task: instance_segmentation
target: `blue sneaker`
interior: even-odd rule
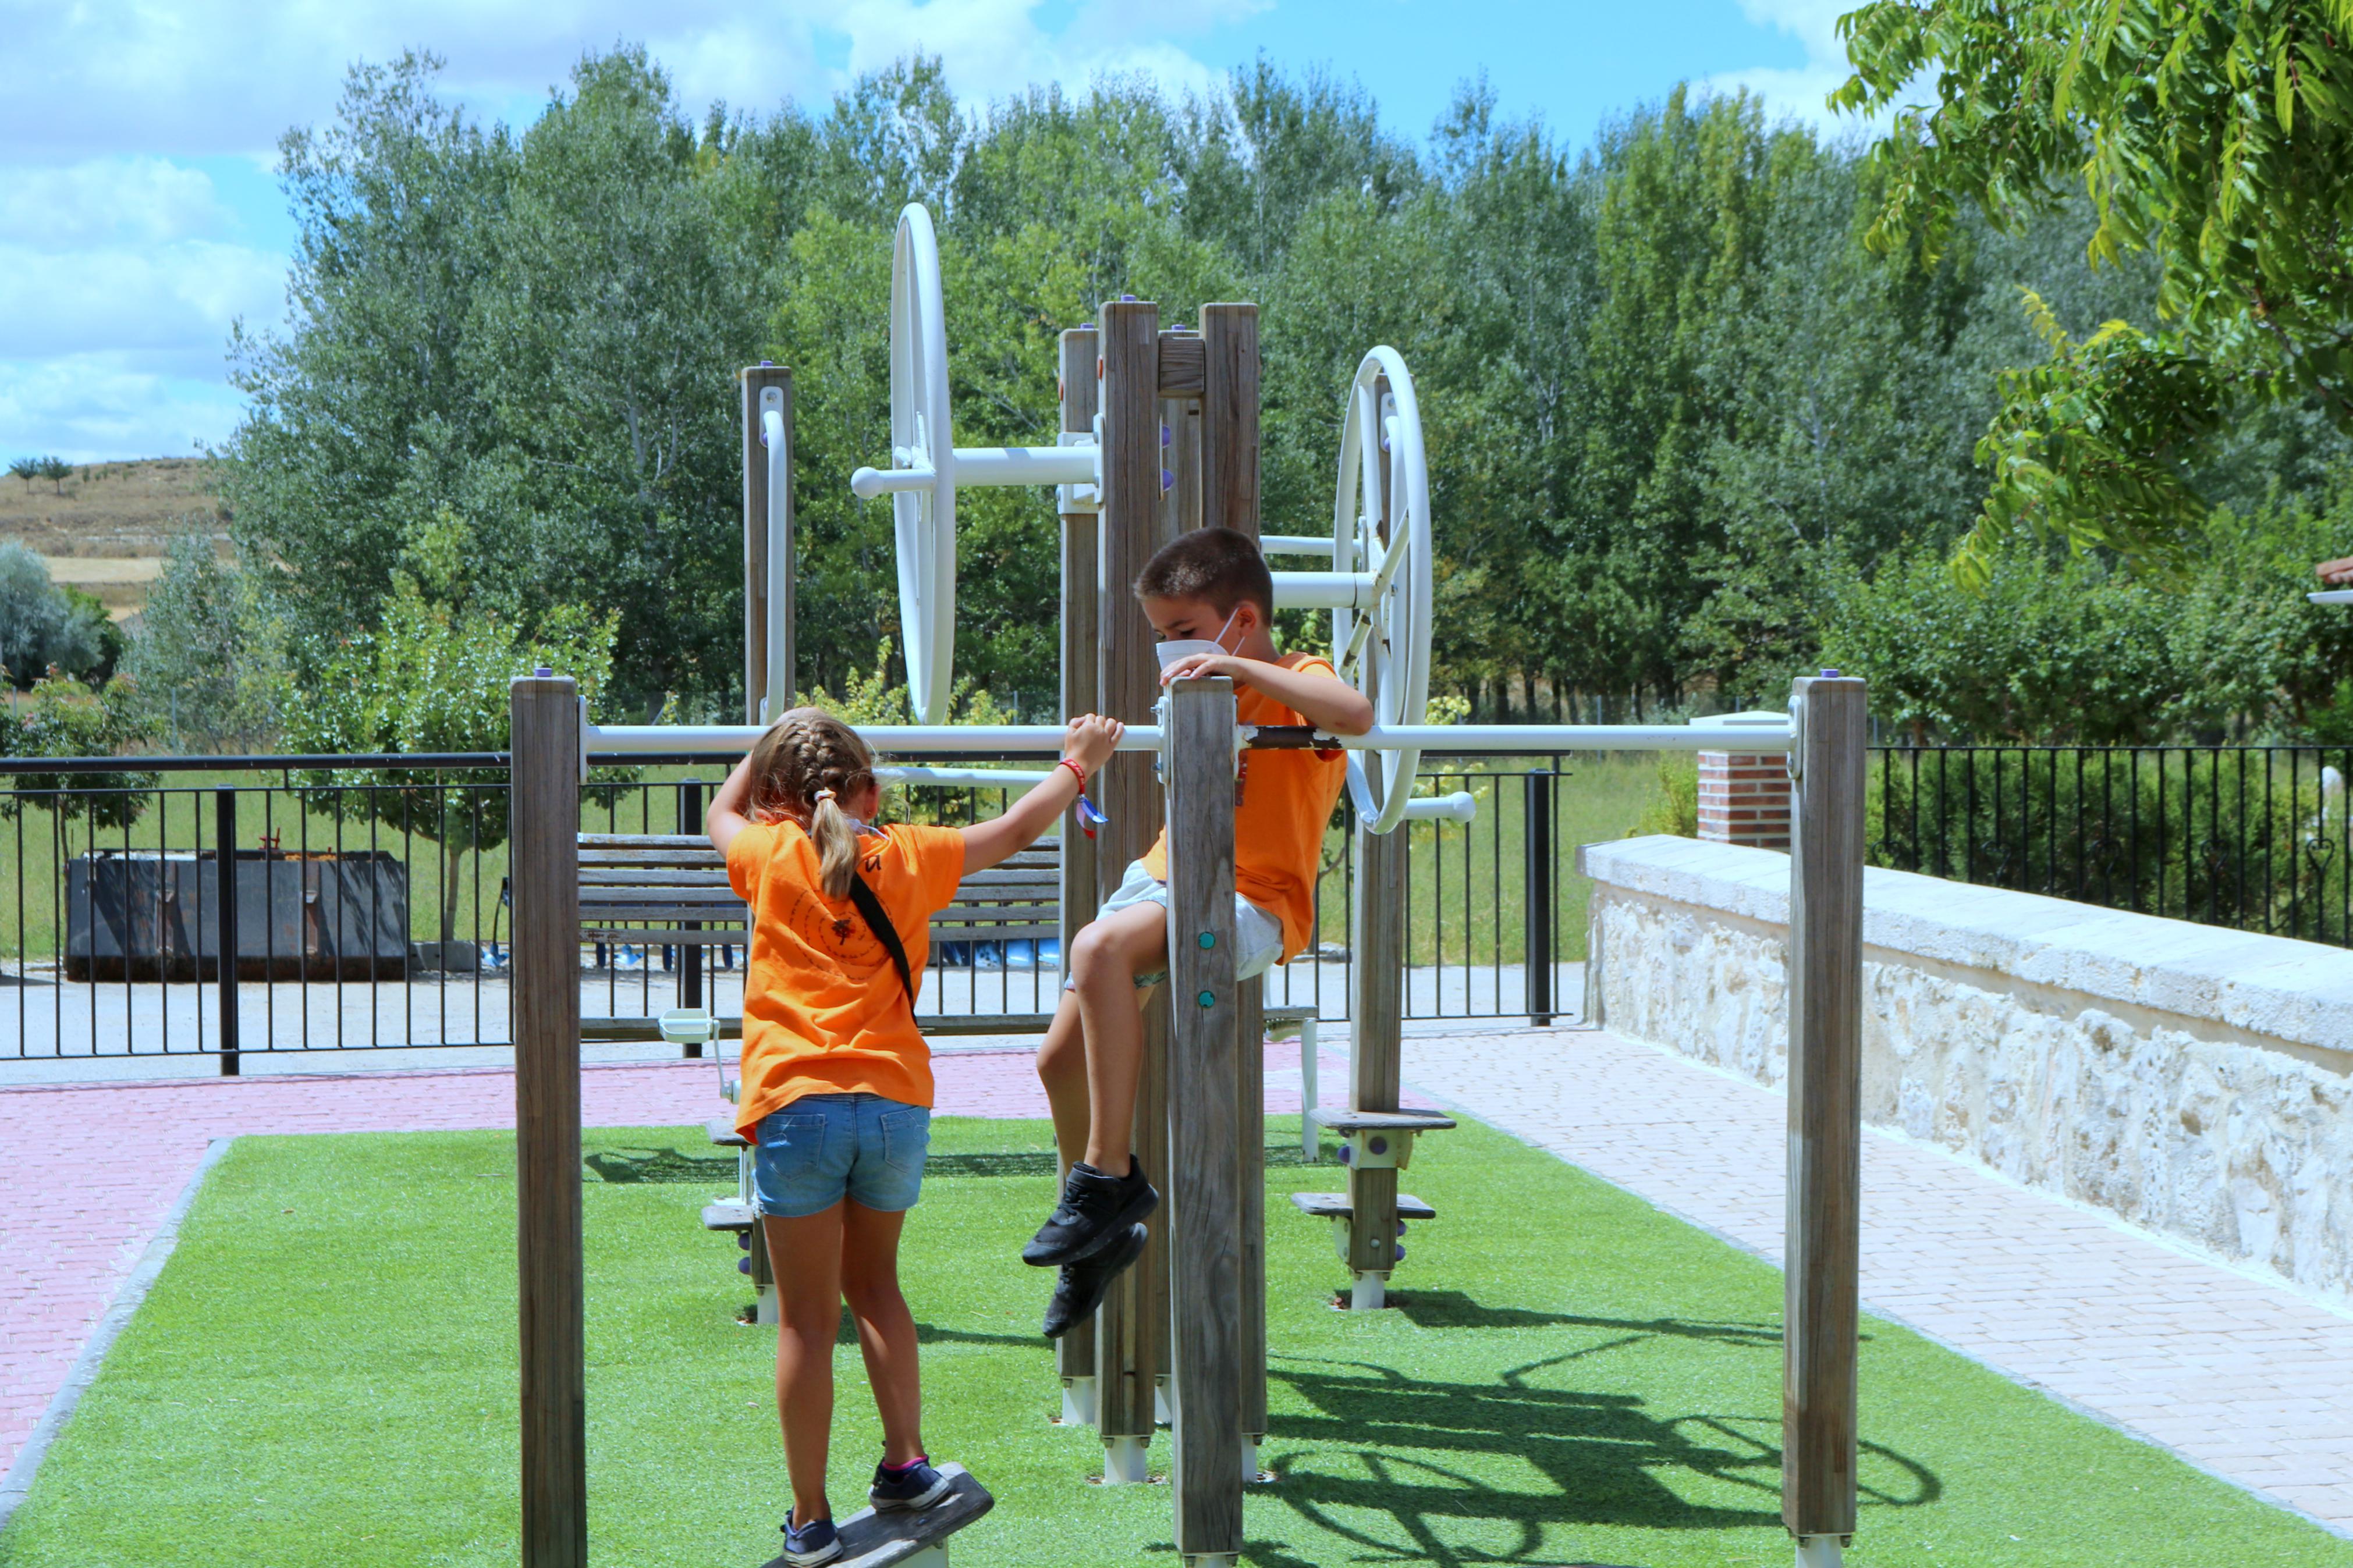
[[[789,1513],[782,1528],[786,1540],[786,1549],[781,1561],[792,1568],[812,1568],[834,1561],[842,1554],[842,1547],[833,1522],[829,1518],[812,1521],[804,1526],[795,1524]]]
[[[953,1489],[954,1482],[930,1465],[926,1455],[902,1468],[879,1463],[869,1493],[871,1503],[879,1510],[914,1510],[927,1508],[946,1496]]]

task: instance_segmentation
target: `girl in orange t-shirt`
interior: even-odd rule
[[[1114,748],[1124,726],[1090,715],[1068,726],[1060,765],[996,820],[961,829],[870,824],[881,798],[871,753],[851,729],[821,709],[800,708],[780,717],[714,795],[705,825],[753,918],[744,999],[739,1128],[754,1141],[756,1194],[780,1298],[776,1392],[793,1500],[782,1561],[799,1568],[828,1563],[842,1554],[824,1488],[833,1401],[832,1355],[842,1301],[849,1302],[884,1431],[884,1453],[868,1493],[877,1509],[923,1509],[945,1494],[951,1483],[929,1464],[922,1441],[916,1332],[896,1276],[902,1218],[919,1194],[933,1093],[928,1051],[913,1016],[933,912],[951,903],[964,874],[993,866],[1034,841],[1074,800]]]

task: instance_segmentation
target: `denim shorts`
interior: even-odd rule
[[[1282,958],[1282,929],[1275,916],[1237,893],[1235,897],[1235,942],[1236,980],[1247,980],[1262,974]],[[1170,905],[1167,883],[1153,878],[1141,858],[1128,864],[1119,888],[1098,908],[1097,920],[1144,903],[1157,904],[1165,910]],[[1167,980],[1166,967],[1136,974],[1134,984],[1139,990],[1157,985]],[[1074,982],[1066,981],[1064,990],[1074,989]]]
[[[845,1198],[877,1212],[900,1213],[916,1205],[928,1147],[930,1110],[861,1092],[804,1096],[765,1116],[757,1125],[754,1185],[760,1214],[783,1217],[803,1217],[822,1213]]]

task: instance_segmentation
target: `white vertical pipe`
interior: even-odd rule
[[[767,526],[766,595],[770,622],[766,642],[767,666],[762,719],[770,723],[784,711],[793,694],[792,643],[788,607],[792,590],[792,531],[788,493],[790,461],[780,395],[772,388],[762,393],[761,424],[767,461]]]

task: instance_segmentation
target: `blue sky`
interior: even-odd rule
[[[1535,116],[1579,144],[1606,119],[1683,80],[1757,89],[1776,110],[1822,123],[1822,96],[1842,75],[1834,29],[1839,0],[1655,0],[1640,6],[1566,0],[675,0],[658,7],[595,0],[350,0],[331,7],[287,0],[0,0],[0,37],[9,41],[10,89],[0,96],[0,459],[50,451],[78,460],[181,454],[227,437],[242,413],[223,354],[232,321],[265,328],[280,321],[289,223],[270,170],[278,134],[331,115],[346,65],[420,46],[446,58],[445,89],[487,114],[526,120],[581,52],[627,39],[645,41],[691,103],[765,109],[788,97],[818,101],[856,75],[917,48],[942,56],[959,91],[992,97],[1050,79],[1078,88],[1103,72],[1146,72],[1172,88],[1208,90],[1261,50],[1290,69],[1315,65],[1363,82],[1395,129],[1419,139],[1461,82],[1483,71],[1508,117]]]

